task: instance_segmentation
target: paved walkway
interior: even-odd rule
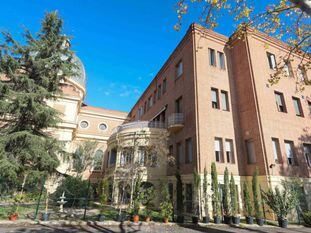
[[[14,226],[10,226],[0,225],[0,233],[45,233],[81,233],[79,232],[96,233],[102,232],[105,233],[137,233],[135,232],[144,233],[198,233],[202,232],[215,233],[283,233],[311,233],[311,228],[301,227],[297,227],[293,226],[288,229],[284,229],[277,227],[266,226],[262,227],[257,226],[247,227],[230,227],[225,225],[209,226],[177,225],[173,224],[169,225],[160,224],[142,225],[133,225],[122,224],[118,225],[111,226],[105,225],[92,225],[64,226],[64,227],[52,225],[36,225]]]

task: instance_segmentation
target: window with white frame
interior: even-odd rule
[[[130,148],[124,148],[122,151],[120,161],[120,166],[125,166],[131,163],[132,162],[133,154],[133,150]]]
[[[218,50],[218,53],[219,65],[221,69],[225,70],[225,57],[223,52],[219,52]]]
[[[275,55],[271,53],[267,52],[267,55],[270,69],[271,69],[275,70],[277,66],[276,59],[275,60]]]
[[[209,53],[209,62],[210,66],[215,66],[216,68],[216,59],[215,50],[210,48],[208,49]]]
[[[247,140],[246,143],[247,156],[248,160],[248,164],[252,164],[256,163],[256,156],[254,142],[253,140]]]
[[[291,63],[288,61],[286,61],[284,65],[284,69],[283,67],[286,76],[288,77],[292,77],[293,76],[292,73],[293,75],[292,70]]]
[[[284,98],[284,97],[283,93],[277,92],[275,90],[274,94],[275,92],[275,99],[278,111],[281,112],[287,113],[285,112],[287,112],[285,103]]]
[[[279,139],[275,138],[272,138],[272,142],[273,152],[274,162],[276,163],[280,163],[281,154],[280,149]]]
[[[292,97],[293,102],[295,111],[296,112],[296,116],[300,116],[303,117],[303,112],[301,104],[300,99],[295,97]]]
[[[219,163],[223,162],[222,155],[222,139],[220,138],[215,138],[214,142],[215,158],[216,162],[221,162]]]
[[[303,144],[303,149],[304,155],[306,159],[308,166],[311,167],[311,144]]]
[[[212,108],[217,109],[219,109],[219,100],[218,93],[218,89],[212,88],[211,87],[211,92],[212,104]]]
[[[285,150],[287,158],[288,165],[293,165],[295,164],[294,159],[294,143],[291,141],[284,141],[285,145]]]
[[[221,106],[222,110],[227,111],[229,111],[229,105],[228,96],[228,92],[226,91],[221,91]]]
[[[102,163],[104,154],[102,150],[97,150],[94,155],[93,162],[93,171],[101,171],[102,169]]]
[[[139,147],[138,152],[138,161],[141,166],[145,165],[145,161],[146,151],[144,147]]]
[[[227,163],[235,163],[234,158],[233,144],[233,140],[229,139],[226,139],[225,142],[226,155]]]

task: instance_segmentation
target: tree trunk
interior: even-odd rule
[[[24,189],[28,174],[26,172],[23,179],[23,181],[20,194],[21,196],[23,193]]]

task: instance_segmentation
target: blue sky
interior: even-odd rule
[[[184,20],[182,30],[177,32],[172,28],[177,21],[174,6],[177,0],[69,0],[23,0],[19,1],[1,1],[0,22],[0,31],[7,30],[19,39],[25,26],[33,32],[37,32],[45,12],[57,10],[64,21],[64,33],[73,36],[72,44],[73,49],[84,63],[87,75],[87,95],[85,102],[90,105],[118,110],[129,111],[140,95],[147,86],[183,36],[191,22],[198,21],[199,9],[193,7]],[[232,32],[233,26],[227,22],[216,28],[218,32],[228,35]],[[224,23],[228,18],[222,18]]]

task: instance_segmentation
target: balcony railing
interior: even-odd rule
[[[114,128],[112,133],[118,133],[124,130],[134,128],[159,128],[163,129],[166,128],[165,123],[161,122],[157,122],[141,121],[134,121],[136,122],[132,122],[121,125],[115,128]]]
[[[168,129],[172,131],[177,131],[183,127],[184,125],[184,117],[183,113],[175,113],[171,114],[168,118]]]

